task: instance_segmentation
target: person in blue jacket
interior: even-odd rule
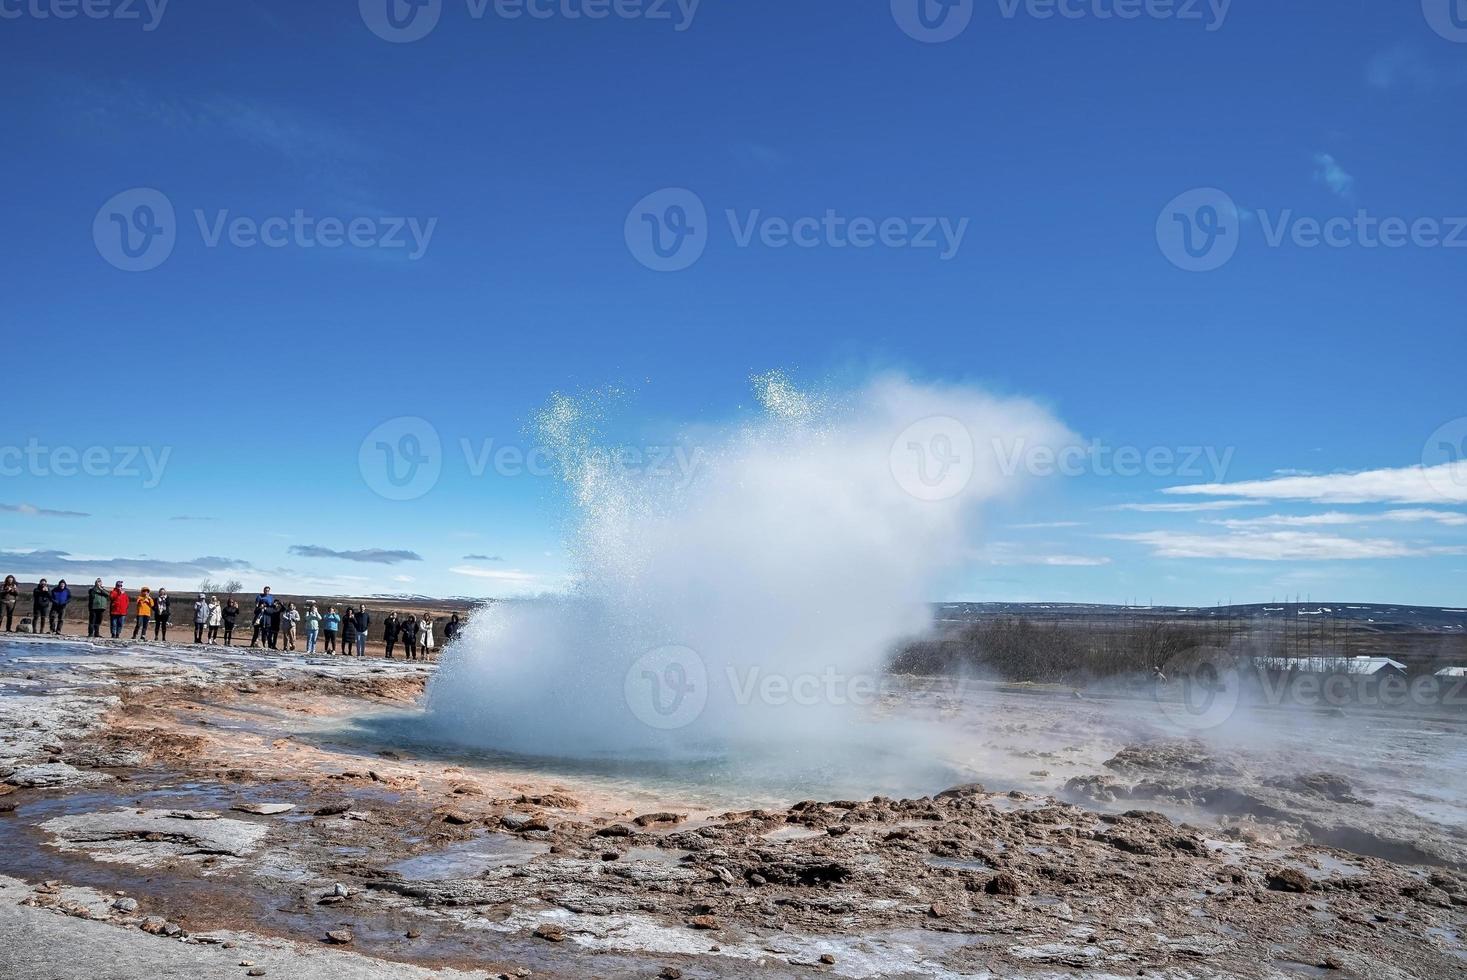
[[[51,634],[61,635],[66,605],[70,601],[71,595],[67,583],[64,579],[58,581],[57,585],[52,592],[52,601],[49,626]]]

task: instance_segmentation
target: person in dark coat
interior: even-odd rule
[[[451,616],[450,620],[444,624],[443,632],[445,643],[452,640],[460,633],[462,626],[459,615],[456,611]]]
[[[171,617],[170,598],[166,589],[160,588],[155,598],[154,621],[154,639],[166,642],[169,623]]]
[[[274,650],[278,649],[278,642],[281,626],[281,618],[284,611],[284,603],[279,601],[270,603],[266,610],[268,622],[268,642],[270,649]]]
[[[365,657],[365,648],[369,633],[370,621],[370,615],[363,605],[357,611],[353,618],[356,637],[356,649],[358,657]]]
[[[32,593],[33,605],[31,623],[31,633],[40,634],[46,631],[53,602],[51,589],[46,580],[42,578]]]
[[[222,616],[224,630],[225,646],[232,646],[232,637],[241,609],[239,603],[231,596],[223,607]]]
[[[418,659],[418,647],[417,643],[418,625],[417,618],[410,613],[401,620],[399,627],[399,636],[403,643],[404,649],[404,654],[407,659]]]
[[[67,583],[64,579],[59,581],[52,593],[52,605],[49,620],[49,628],[51,633],[55,635],[61,635],[66,607],[72,597]]]
[[[398,638],[399,625],[396,612],[391,610],[383,621],[383,636],[385,648],[385,657],[393,658],[395,645]]]
[[[347,606],[341,616],[342,634],[341,655],[348,656],[352,654],[356,639],[355,611],[352,607]]]

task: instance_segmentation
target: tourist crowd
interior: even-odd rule
[[[315,600],[306,600],[303,607],[277,598],[268,586],[256,597],[247,623],[252,629],[249,647],[302,652],[364,657],[374,618],[365,605],[327,606],[323,613]],[[87,637],[100,639],[105,622],[113,639],[122,639],[131,612],[133,641],[148,642],[150,627],[153,641],[167,641],[169,628],[175,621],[169,591],[143,587],[134,598],[119,580],[109,591],[98,577],[86,593]],[[388,612],[379,626],[387,658],[394,657],[399,644],[406,659],[427,659],[438,645],[438,622],[429,614]],[[232,595],[222,602],[216,595],[199,593],[192,601],[186,619],[192,623],[194,644],[219,644],[233,646],[243,607]],[[72,593],[65,579],[52,588],[44,578],[32,589],[29,632],[61,635]],[[6,632],[15,632],[15,609],[21,597],[18,583],[12,574],[0,585],[0,619]],[[457,636],[462,625],[457,612],[442,625],[441,636],[445,642]]]

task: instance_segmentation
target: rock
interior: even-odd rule
[[[246,975],[250,977],[261,977],[265,976],[267,971],[265,969],[256,967],[248,970]]]
[[[952,787],[938,793],[935,799],[954,799],[986,794],[987,790],[981,783],[973,782]]]
[[[460,811],[452,809],[446,809],[440,814],[444,822],[453,825],[466,825],[474,822],[474,818]]]
[[[350,891],[344,884],[336,883],[333,887],[331,894],[338,897],[349,897]]]
[[[631,837],[633,833],[632,829],[624,825],[618,824],[600,828],[595,832],[595,836],[610,838],[622,838]]]
[[[837,961],[834,955],[827,953],[821,955],[819,958],[819,962],[824,965],[835,965]]]
[[[536,937],[551,942],[557,943],[564,942],[566,938],[565,930],[561,926],[548,923],[544,923],[537,926],[532,934]]]
[[[351,944],[354,940],[354,935],[352,931],[348,929],[340,929],[326,932],[326,938],[330,943],[338,945],[346,945]]]
[[[675,967],[668,966],[663,968],[659,974],[660,980],[681,980],[683,974],[681,970]]]
[[[125,913],[132,913],[137,911],[139,907],[139,903],[134,899],[130,898],[118,898],[113,901],[111,906],[114,910]]]
[[[1267,874],[1267,886],[1269,890],[1282,892],[1299,893],[1311,891],[1313,887],[1313,882],[1305,873],[1295,868],[1284,867],[1272,871]]]
[[[107,854],[147,862],[172,857],[222,856],[244,857],[254,852],[268,831],[263,824],[222,818],[217,815],[190,811],[121,809],[108,812],[76,814],[51,819],[40,826],[57,838],[56,845],[60,850]]]
[[[280,803],[239,803],[230,808],[235,811],[258,815],[276,815],[285,813],[296,809],[296,804]]]
[[[1017,877],[1008,871],[1000,871],[989,879],[983,889],[989,894],[1011,896],[1019,896],[1023,894],[1023,886]]]
[[[409,929],[405,934],[407,939],[416,939],[420,938],[422,934],[418,931]]]
[[[935,918],[946,918],[950,913],[949,909],[944,903],[936,902],[929,907],[928,916]]]
[[[673,825],[683,822],[687,818],[685,814],[677,814],[669,812],[657,812],[638,816],[632,821],[639,827],[646,827],[659,824]]]
[[[532,806],[566,810],[574,810],[580,807],[580,801],[575,798],[563,793],[550,793],[534,796],[521,795],[516,802],[523,804],[527,804]]]
[[[353,805],[352,801],[346,800],[329,803],[317,809],[314,815],[319,816],[331,816],[344,814],[351,810]]]
[[[149,916],[140,923],[139,928],[145,932],[154,935],[158,935],[162,934],[168,923],[163,918],[155,916]]]
[[[702,914],[704,915],[695,915],[688,920],[688,925],[695,930],[716,930],[720,928],[720,922],[712,915]]]

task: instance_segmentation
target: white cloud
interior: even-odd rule
[[[1467,461],[1429,466],[1420,465],[1349,473],[1288,477],[1232,483],[1199,484],[1166,488],[1164,494],[1241,497],[1256,500],[1296,500],[1327,504],[1359,504],[1382,503],[1418,504],[1467,504]]]
[[[1010,566],[1019,565],[1065,567],[1095,567],[1111,564],[1109,557],[1037,552],[1032,547],[1013,542],[992,542],[977,557],[993,565]]]
[[[1431,59],[1422,49],[1414,45],[1402,43],[1380,52],[1372,58],[1367,67],[1367,81],[1371,87],[1385,91],[1412,89],[1423,93],[1456,86],[1467,82],[1467,69]]]
[[[1236,559],[1266,561],[1302,560],[1348,560],[1398,558],[1451,554],[1467,554],[1467,548],[1437,547],[1421,547],[1389,539],[1357,539],[1317,532],[1279,530],[1243,532],[1216,535],[1159,531],[1111,535],[1115,539],[1135,542],[1151,546],[1154,557],[1196,559]]]
[[[1446,526],[1467,526],[1467,515],[1459,512],[1425,509],[1398,509],[1380,513],[1356,513],[1334,512],[1306,515],[1274,515],[1253,519],[1232,519],[1205,522],[1234,529],[1241,529],[1261,527],[1297,527],[1368,524],[1382,522],[1408,523],[1421,522],[1433,522]]]
[[[1354,197],[1355,178],[1342,167],[1333,155],[1325,153],[1315,154],[1314,162],[1318,166],[1313,178],[1328,187],[1336,196],[1349,200]]]
[[[1070,528],[1084,526],[1084,522],[1068,521],[1054,521],[1050,522],[1046,522],[1024,523],[1011,525],[1012,529],[1037,529]]]
[[[1132,503],[1117,505],[1107,509],[1148,513],[1183,513],[1217,511],[1236,508],[1236,507],[1261,505],[1264,501],[1250,500],[1222,500],[1190,503]],[[1174,487],[1163,492],[1175,492]]]
[[[450,568],[451,573],[469,577],[516,584],[529,584],[537,581],[538,576],[515,569],[487,569],[474,566],[461,565]]]

